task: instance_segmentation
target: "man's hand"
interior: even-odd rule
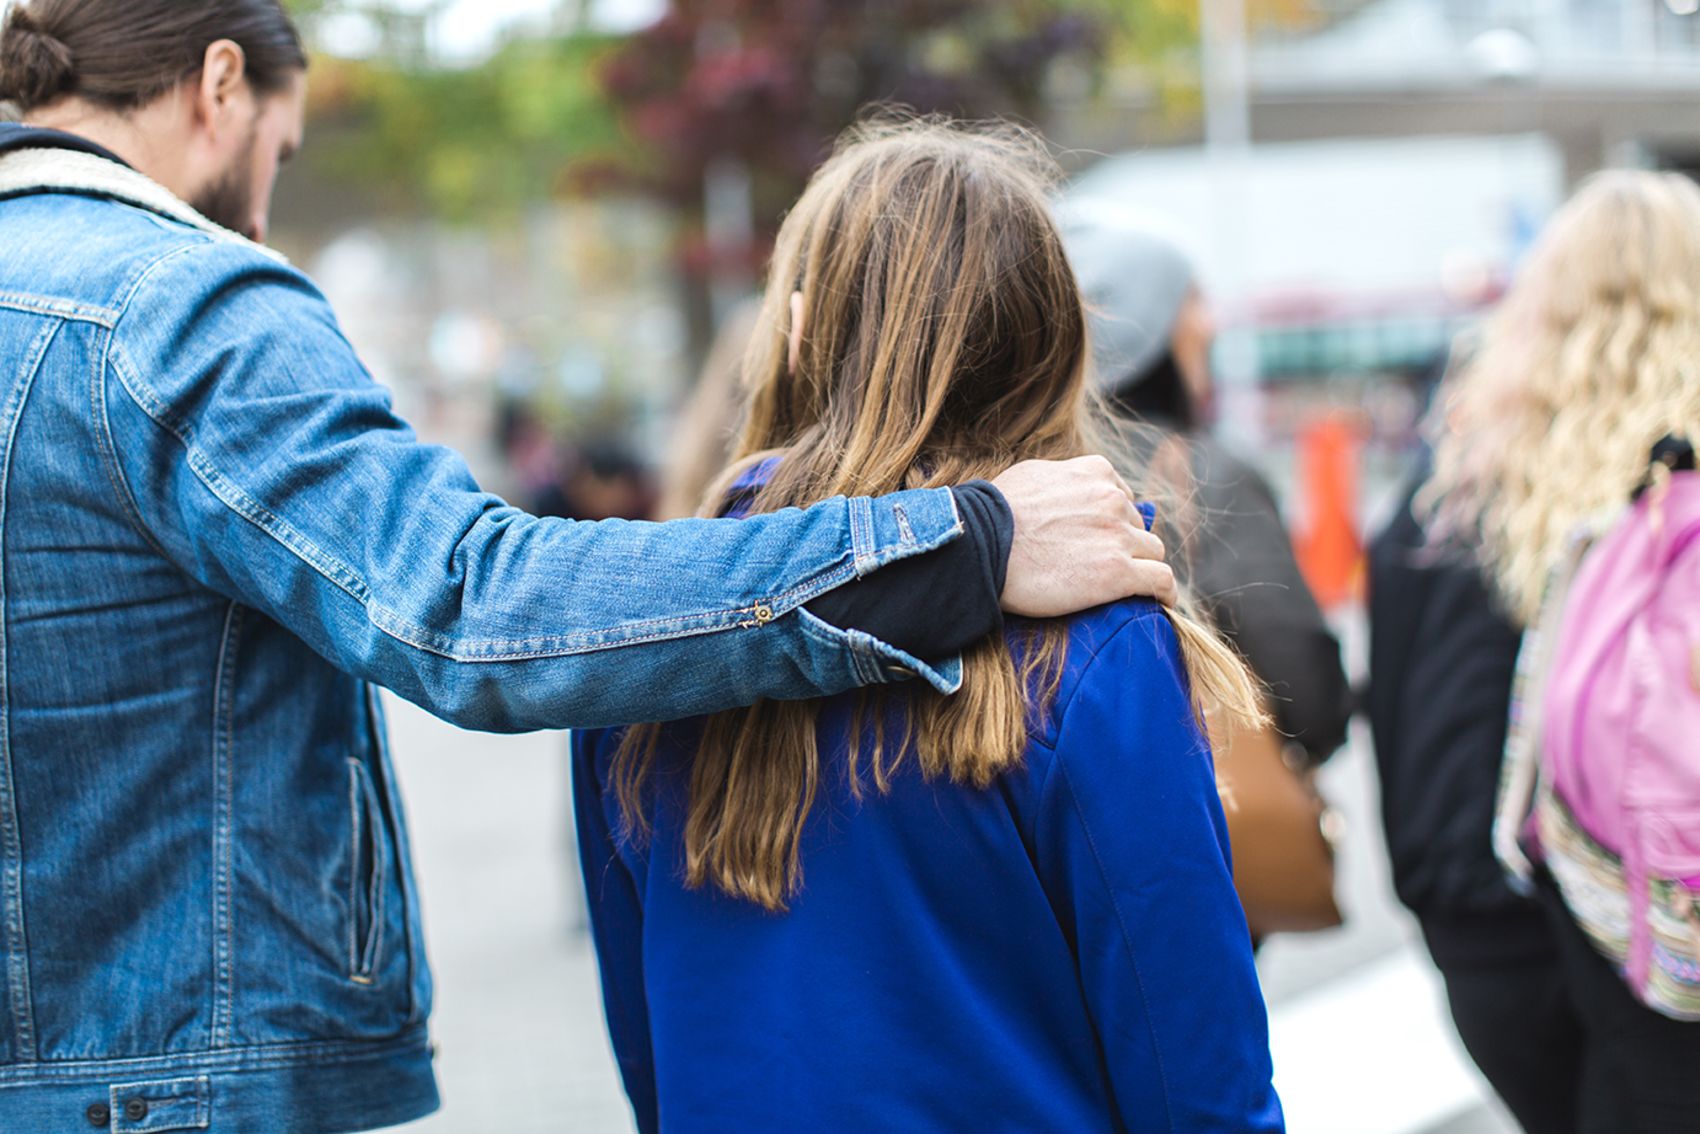
[[[1011,468],[992,482],[1007,500],[1015,518],[1015,533],[1002,600],[1005,612],[1028,617],[1058,617],[1130,596],[1152,597],[1172,606],[1178,599],[1176,581],[1161,540],[1147,531],[1127,486],[1104,457],[1092,456],[1062,462],[1028,461]]]

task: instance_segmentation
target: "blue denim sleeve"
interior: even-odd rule
[[[643,939],[643,906],[638,882],[621,855],[611,811],[611,795],[603,790],[600,755],[619,735],[599,730],[575,731],[571,741],[574,809],[581,869],[599,969],[601,991],[611,1043],[639,1134],[657,1134],[660,1125],[643,969],[643,950],[635,945]]]
[[[1035,825],[1036,854],[1043,883],[1065,931],[1075,940],[1083,989],[1099,1035],[1119,1112],[1130,1133],[1269,1134],[1283,1130],[1281,1107],[1273,1087],[1266,1012],[1253,962],[1249,934],[1233,888],[1227,834],[1208,749],[1194,721],[1180,666],[1178,642],[1167,619],[1153,607],[1138,612],[1100,647],[1065,703]]]
[[[959,537],[963,526],[947,489],[830,502],[747,520],[584,523],[533,517],[480,490],[456,453],[420,443],[361,365],[321,295],[302,274],[247,247],[217,241],[182,249],[152,266],[115,326],[96,392],[100,428],[115,457],[115,493],[155,548],[198,581],[275,619],[347,672],[381,684],[462,726],[501,731],[673,719],[774,698],[805,698],[919,674],[943,692],[960,685],[960,661],[931,666],[860,631],[836,628],[801,608],[812,599],[894,561],[926,553]]]

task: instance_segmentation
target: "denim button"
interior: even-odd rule
[[[90,1125],[97,1128],[104,1128],[110,1126],[111,1114],[109,1106],[104,1103],[91,1104],[86,1110],[85,1115]]]
[[[124,1114],[127,1121],[132,1122],[140,1122],[148,1116],[148,1103],[142,1098],[132,1098],[125,1103]]]

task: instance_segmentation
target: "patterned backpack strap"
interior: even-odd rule
[[[1549,576],[1537,622],[1525,631],[1515,668],[1492,840],[1494,851],[1513,890],[1526,895],[1533,892],[1533,868],[1522,844],[1540,780],[1540,739],[1546,681],[1559,635],[1560,624],[1576,572],[1594,540],[1592,525],[1574,535],[1566,555]]]

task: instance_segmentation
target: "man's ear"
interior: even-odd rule
[[[788,362],[788,371],[794,375],[800,366],[805,311],[803,294],[799,291],[794,291],[790,297],[790,316]]]
[[[245,53],[240,45],[230,40],[217,40],[207,47],[196,91],[196,115],[217,135],[229,121],[232,107],[251,95],[247,82]]]

